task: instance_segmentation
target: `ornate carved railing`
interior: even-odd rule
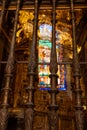
[[[37,58],[36,53],[37,35],[38,14],[38,0],[34,0],[35,4],[34,9],[35,13],[34,24],[33,35],[33,39],[30,56],[29,66],[29,70],[28,74],[29,78],[28,86],[26,89],[28,93],[28,99],[25,110],[25,116],[24,114],[25,120],[25,129],[28,130],[32,130],[33,128],[34,107],[34,103],[33,98],[34,98],[35,82],[36,66],[37,68],[36,63]],[[50,10],[51,8],[53,13],[52,18],[52,28],[53,26],[52,33],[52,46],[51,55],[50,68],[51,76],[50,74],[51,82],[51,89],[49,92],[51,96],[51,103],[49,106],[49,111],[50,109],[49,115],[49,119],[50,129],[52,130],[56,130],[59,128],[58,125],[58,118],[59,120],[57,113],[58,107],[56,103],[56,95],[58,91],[56,87],[57,83],[57,78],[58,64],[72,64],[72,62],[67,62],[57,63],[56,48],[55,30],[56,22],[56,0],[53,0],[52,3],[53,3],[52,7],[49,7]],[[9,102],[8,102],[10,87],[10,83],[14,66],[14,48],[16,37],[17,25],[18,15],[20,7],[20,0],[18,0],[17,3],[17,8],[16,12],[15,17],[14,29],[13,34],[11,46],[7,62],[2,61],[1,63],[6,63],[5,76],[4,74],[5,79],[3,91],[4,95],[3,97],[2,106],[0,110],[1,117],[0,120],[0,130],[5,130],[9,114],[8,109]],[[73,1],[71,0],[71,6],[72,22],[72,26],[73,32],[72,30],[73,36],[73,58],[74,77],[75,81],[75,87],[76,103],[75,108],[76,130],[84,130],[83,117],[83,113],[81,99],[81,94],[80,81],[80,76],[79,67],[80,63],[78,60],[77,50],[76,45],[75,26],[74,12]],[[3,6],[1,14],[0,25],[0,30],[2,25],[5,8],[5,0],[3,2]],[[26,63],[28,61],[19,61],[22,63]],[[86,62],[84,62],[80,64],[87,64]]]
[[[58,121],[58,117],[57,112],[58,107],[56,103],[56,94],[58,93],[58,89],[56,88],[57,84],[57,80],[58,76],[57,77],[58,66],[57,61],[56,46],[56,41],[55,43],[56,39],[55,37],[56,27],[56,0],[53,0],[52,3],[53,3],[52,8],[53,6],[52,13],[53,13],[52,18],[52,43],[51,56],[50,65],[50,69],[51,75],[50,73],[51,83],[51,90],[49,92],[51,95],[51,104],[49,106],[50,113],[49,114],[49,124],[50,130],[57,130],[58,124],[57,125]]]
[[[81,95],[82,93],[80,85],[80,66],[78,58],[77,50],[76,37],[75,22],[74,8],[74,4],[73,0],[70,0],[71,4],[71,10],[72,24],[72,37],[73,51],[73,73],[74,79],[75,83],[74,81],[74,86],[72,86],[76,88],[74,89],[75,95],[75,101],[76,99],[75,104],[75,114],[76,126],[76,130],[84,130],[84,119],[83,115],[84,115],[83,111],[83,107],[81,101]]]
[[[3,93],[3,99],[1,100],[3,100],[1,105],[0,114],[1,115],[0,122],[0,130],[5,130],[7,126],[8,117],[9,115],[8,111],[9,103],[8,101],[9,97],[10,86],[12,75],[12,73],[14,66],[13,67],[14,61],[14,49],[16,38],[17,23],[18,17],[20,6],[20,0],[18,0],[17,3],[17,7],[15,16],[14,27],[12,39],[10,50],[7,63],[6,65],[4,77],[4,88],[2,89]],[[3,13],[5,9],[4,6],[5,8],[5,0],[3,3],[3,8],[2,15],[3,17]],[[1,20],[4,18],[0,17],[3,18]],[[2,24],[2,21],[1,22]]]
[[[36,67],[36,58],[37,60],[36,53],[37,38],[37,31],[38,17],[38,0],[35,0],[35,4],[34,11],[35,15],[33,16],[35,16],[34,20],[33,35],[32,45],[30,55],[29,68],[28,72],[29,70],[28,74],[29,78],[28,87],[26,89],[28,92],[28,100],[26,105],[25,114],[25,129],[27,130],[31,130],[33,129],[33,125],[34,111],[34,100],[33,100],[34,98],[35,84]]]

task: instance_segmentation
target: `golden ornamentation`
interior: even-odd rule
[[[34,18],[34,12],[32,11],[27,11],[21,10],[19,13],[19,23],[21,24],[25,24],[25,23],[33,20]]]
[[[16,37],[16,42],[19,43],[22,41],[23,41],[23,39],[27,38],[32,39],[33,27],[34,11],[33,13],[33,11],[29,11],[21,10],[19,13],[19,24],[17,26],[18,31],[17,31],[16,35],[17,39]]]
[[[39,18],[39,25],[43,23],[50,24],[51,26],[51,21],[52,17],[51,14],[51,10],[42,10],[44,11],[40,10],[38,20]]]
[[[58,33],[58,36],[57,36],[59,40],[56,41],[59,42],[64,45],[66,50],[68,50],[68,56],[71,60],[72,58],[72,37],[71,39],[72,31],[71,33],[72,27],[70,21],[71,19],[71,15],[69,10],[56,10],[56,18],[57,22],[56,25],[56,29]],[[16,26],[18,26],[18,30],[16,35],[17,39],[16,38],[17,43],[22,43],[20,42],[24,40],[22,39],[30,38],[28,39],[32,40],[33,28],[34,12],[33,10],[28,11],[24,10],[21,10],[19,13],[19,24]],[[42,24],[48,24],[52,26],[52,11],[50,10],[41,10],[39,11],[38,22],[38,26],[40,26]],[[75,14],[77,18],[78,15],[82,15],[81,10],[75,10]],[[81,18],[80,16],[79,19],[76,19],[76,24],[78,24]],[[38,28],[38,36],[40,39],[40,31]],[[59,34],[60,32],[60,36]]]

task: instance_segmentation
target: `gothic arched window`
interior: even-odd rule
[[[38,53],[38,69],[39,81],[39,85],[38,85],[40,90],[49,90],[51,86],[50,81],[49,74],[50,76],[49,66],[50,60],[50,56],[52,44],[51,40],[52,36],[52,25],[44,23],[45,24],[41,24],[39,27],[39,38]],[[58,78],[57,82],[58,80],[57,88],[60,90],[66,90],[66,76],[65,65],[58,65],[58,70],[57,75],[58,73]],[[59,36],[60,34],[57,30],[56,32],[56,46],[57,58],[58,62],[62,62],[63,58],[63,44],[60,43],[60,36]]]

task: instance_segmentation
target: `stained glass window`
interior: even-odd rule
[[[49,65],[45,63],[49,63],[50,61],[50,57],[51,47],[52,45],[50,41],[46,40],[39,40],[39,46],[38,53],[39,51],[38,55],[39,53],[38,59],[39,63],[40,63],[42,64],[38,66],[39,76],[39,87],[40,89],[44,89],[45,90],[50,89],[50,80],[49,76],[50,72],[49,69]]]
[[[39,38],[38,53],[38,61],[39,65],[38,66],[39,80],[39,84],[38,86],[40,90],[49,90],[51,86],[50,81],[49,75],[50,75],[49,65],[50,61],[50,56],[52,44],[51,42],[52,34],[52,26],[48,24],[41,24],[39,27],[39,34],[40,40]],[[65,65],[58,65],[58,73],[57,71],[58,77],[58,83],[57,88],[60,90],[66,90],[66,74]],[[59,43],[60,39],[58,31],[56,34],[56,44],[57,58],[58,62],[62,62],[63,60],[63,56],[64,58],[63,53],[64,47],[62,43],[61,45],[60,41]]]

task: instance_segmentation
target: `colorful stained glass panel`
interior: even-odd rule
[[[39,40],[38,51],[38,61],[39,65],[38,66],[39,80],[39,84],[38,86],[40,90],[49,90],[51,86],[50,81],[49,74],[50,76],[49,65],[48,65],[50,62],[50,57],[52,44],[50,40],[51,39],[52,27],[52,26],[46,24],[42,24],[40,27],[40,37],[41,39]],[[66,90],[66,72],[65,65],[58,65],[58,69],[57,76],[58,74],[57,88],[60,90]],[[58,39],[56,40],[56,44],[57,60],[58,62],[62,62],[64,57],[63,55],[63,51],[64,49],[62,44],[60,44],[58,40],[60,39]]]
[[[38,60],[39,63],[44,63],[45,62],[49,63],[50,61],[50,57],[51,47],[52,45],[50,41],[46,40],[39,40],[39,44],[38,57],[39,57]]]
[[[39,32],[40,30],[39,34],[40,33],[39,35],[41,39],[46,40],[50,40],[52,36],[52,26],[48,24],[41,24],[39,27]]]

